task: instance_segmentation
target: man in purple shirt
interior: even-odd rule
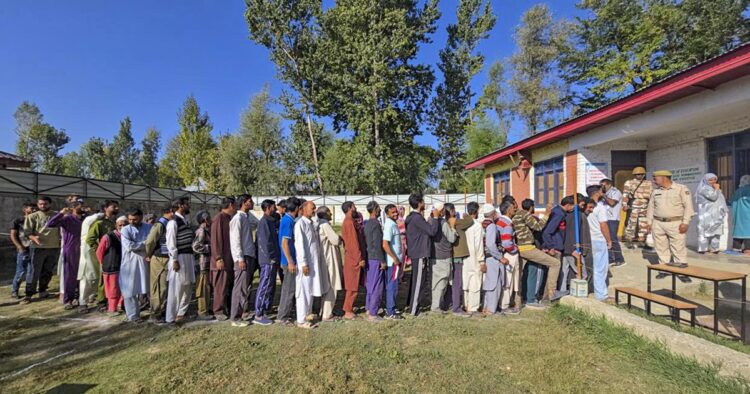
[[[64,310],[74,309],[77,298],[78,282],[77,278],[80,255],[81,237],[81,230],[84,210],[83,207],[83,198],[76,197],[69,202],[69,206],[64,208],[56,214],[50,218],[47,227],[53,228],[58,227],[62,229],[63,246],[62,247],[63,269],[63,279],[64,283],[62,283]]]

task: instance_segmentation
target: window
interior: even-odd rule
[[[558,157],[552,159],[536,163],[534,167],[535,178],[534,193],[534,198],[535,202],[538,207],[543,207],[549,204],[555,204],[560,201],[564,193],[564,181],[563,158]]]
[[[493,176],[493,187],[494,205],[498,207],[501,202],[503,197],[510,194],[510,174],[508,170],[503,172],[495,173]]]
[[[723,136],[715,138],[709,139],[707,144],[708,152],[708,167],[709,171],[717,175],[721,188],[727,200],[731,199],[740,177],[746,174],[750,174],[750,130],[742,132]]]

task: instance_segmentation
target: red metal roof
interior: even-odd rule
[[[467,164],[466,169],[482,168],[486,165],[495,162],[521,150],[546,144],[619,120],[708,89],[712,89],[729,81],[750,75],[750,42],[740,47],[670,76],[639,91],[585,114],[562,123],[535,135],[486,155]]]

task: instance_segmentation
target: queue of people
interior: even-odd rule
[[[607,302],[609,267],[625,265],[617,234],[621,210],[626,212],[625,246],[643,245],[650,232],[660,263],[686,267],[685,235],[693,212],[693,198],[685,186],[672,182],[669,171],[656,171],[652,182],[645,179],[645,168],[637,167],[621,193],[608,178],[586,188],[586,195],[565,196],[557,205],[548,207],[544,215],[536,215],[536,202],[527,198],[519,203],[511,196],[505,196],[499,206],[470,202],[462,214],[452,204],[434,203],[428,210],[420,193],[409,196],[410,214],[404,218],[404,208],[389,204],[382,208],[372,200],[361,214],[350,200],[341,205],[344,216],[340,234],[333,229],[331,209],[293,196],[281,201],[261,201],[262,218],[253,215],[254,202],[250,194],[224,198],[216,216],[202,210],[192,217],[189,197],[180,197],[163,208],[158,219],[135,208],[120,217],[118,201],[106,200],[97,210],[87,206],[79,196],[69,196],[66,208],[55,213],[47,196],[23,207],[24,218],[14,221],[11,237],[18,250],[17,271],[12,287],[13,297],[19,297],[21,278],[26,274],[26,288],[21,303],[29,303],[34,295],[44,300],[57,262],[63,308],[87,313],[94,309],[116,316],[124,312],[127,321],[142,323],[141,312],[147,310],[150,322],[175,327],[191,319],[228,321],[232,326],[271,325],[272,309],[277,289],[279,294],[275,324],[311,328],[318,322],[356,319],[357,294],[364,289],[366,302],[362,305],[367,321],[402,320],[402,310],[414,316],[426,313],[450,313],[462,317],[489,317],[520,313],[523,307],[542,309],[568,293],[570,279],[577,275],[589,281],[596,299]],[[708,173],[694,194],[698,212],[699,252],[717,252],[727,208],[715,175]],[[747,253],[749,236],[750,177],[745,176],[733,197],[735,245]],[[399,286],[411,266],[406,305],[398,305]],[[198,316],[190,316],[189,305],[196,299]],[[335,308],[338,292],[343,291],[341,309]],[[320,298],[320,310],[313,310],[313,298]]]

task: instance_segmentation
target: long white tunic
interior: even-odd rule
[[[469,250],[469,257],[465,259],[462,273],[463,285],[464,289],[472,292],[476,292],[480,291],[483,280],[483,274],[480,268],[480,264],[484,262],[485,257],[483,237],[484,238],[481,222],[475,219],[473,224],[466,232],[467,245]]]
[[[319,220],[319,233],[321,244],[322,261],[324,261],[328,276],[330,287],[335,291],[343,290],[342,267],[342,256],[340,250],[340,246],[342,243],[341,238],[335,231],[327,220]],[[323,288],[323,293],[326,294],[326,288]]]
[[[96,257],[96,252],[95,248],[91,248],[86,242],[86,237],[92,224],[96,221],[102,219],[104,216],[103,212],[88,216],[83,220],[81,230],[81,243],[79,263],[79,267],[77,275],[77,280],[87,280],[89,281],[98,280],[100,273],[100,267]]]
[[[296,276],[296,297],[301,297],[312,296],[319,297],[323,294],[322,290],[324,284],[326,289],[329,287],[327,275],[325,275],[325,283],[323,283],[323,275],[321,275],[320,262],[321,251],[320,248],[320,238],[317,230],[312,222],[309,218],[303,216],[295,225],[294,229],[296,261],[298,266],[299,272]],[[302,267],[307,266],[309,270],[308,276],[302,275]]]
[[[119,284],[122,295],[127,298],[149,293],[149,269],[145,259],[145,243],[148,235],[151,229],[151,225],[146,223],[142,223],[138,226],[128,225],[121,230],[122,259],[119,277]]]
[[[167,225],[166,230],[166,242],[168,251],[169,261],[167,265],[168,270],[167,277],[167,281],[174,281],[182,285],[195,282],[195,263],[193,253],[185,254],[179,254],[177,246],[177,224],[175,220],[170,220]],[[180,264],[179,271],[175,271],[172,262],[176,260]],[[188,224],[188,220],[178,213],[174,214],[179,217]]]

